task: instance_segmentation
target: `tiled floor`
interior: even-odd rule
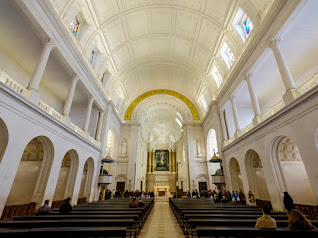
[[[168,198],[158,197],[156,199],[154,207],[151,212],[138,238],[183,238],[185,237],[182,232],[179,225],[176,220],[174,215],[169,206]]]

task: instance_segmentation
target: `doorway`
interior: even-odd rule
[[[125,186],[125,182],[117,182],[117,190],[121,192],[124,192]]]
[[[206,191],[207,189],[207,182],[199,182],[199,191],[201,192],[202,191]]]

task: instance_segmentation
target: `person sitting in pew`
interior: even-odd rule
[[[315,230],[315,228],[312,224],[299,210],[295,209],[292,209],[288,218],[288,222],[289,224],[287,228],[291,230],[311,230],[314,228]]]
[[[138,206],[137,201],[136,203],[136,199],[134,196],[133,199],[129,204],[129,208],[137,208]]]
[[[49,204],[49,200],[45,200],[44,205],[43,205],[39,208],[38,213],[40,215],[50,214],[52,212],[51,207],[47,204]]]
[[[144,207],[145,205],[141,198],[140,199],[138,203],[138,207]]]
[[[72,207],[70,203],[71,198],[69,196],[66,200],[65,198],[65,203],[62,205],[61,206],[59,209],[59,212],[62,214],[70,214],[72,210]]]
[[[271,212],[269,207],[265,206],[264,206],[262,210],[263,216],[257,219],[257,221],[255,227],[258,228],[269,228],[276,229],[277,227],[276,221],[270,215]]]

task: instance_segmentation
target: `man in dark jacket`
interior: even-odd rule
[[[72,210],[72,207],[70,203],[71,198],[69,196],[66,200],[65,198],[65,203],[59,208],[59,212],[62,214],[70,214]]]

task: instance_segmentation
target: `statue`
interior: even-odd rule
[[[174,136],[170,131],[169,136],[169,141],[171,142],[175,142]]]
[[[126,141],[125,138],[122,142],[121,147],[122,145],[121,150],[121,155],[126,156],[127,156],[127,152],[128,146]]]
[[[153,142],[154,140],[154,134],[152,133],[150,133],[149,137],[149,141],[147,142]]]
[[[199,138],[196,143],[196,147],[197,155],[201,155],[202,154],[201,147],[201,143]]]

